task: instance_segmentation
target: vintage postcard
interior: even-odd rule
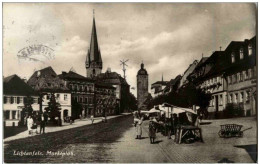
[[[3,44],[2,54],[3,62],[3,163],[9,163],[257,163],[257,77],[257,3],[113,3],[13,3],[3,2],[2,36]]]

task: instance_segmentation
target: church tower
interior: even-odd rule
[[[96,76],[101,73],[103,64],[102,62],[101,53],[98,45],[97,34],[96,30],[95,19],[94,14],[93,16],[93,23],[91,37],[90,47],[89,47],[87,55],[85,64],[86,68],[86,73],[87,77],[91,77],[91,78]]]
[[[144,102],[148,96],[149,92],[148,94],[148,74],[145,68],[144,69],[144,65],[142,62],[141,67],[142,68],[138,71],[137,76],[137,93],[138,109],[140,109],[142,107]]]

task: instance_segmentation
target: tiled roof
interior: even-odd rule
[[[32,87],[31,87],[27,84],[19,77],[15,74],[16,75],[9,76],[5,78],[4,77],[3,91],[4,95],[16,95],[25,96],[29,95],[34,96],[32,95],[37,95],[39,94],[35,91],[34,91]]]
[[[52,68],[53,67],[48,67],[41,70],[35,71],[28,81],[28,84],[36,90],[39,91],[57,92],[69,92],[69,90],[65,85],[65,84],[64,80],[60,79]]]
[[[61,73],[63,74],[57,75],[61,78],[63,79],[67,79],[70,80],[68,79],[80,80],[92,82],[94,82],[94,80],[90,78],[85,77],[72,71],[67,72],[69,73],[63,72]]]
[[[128,85],[128,84],[124,78],[122,77],[121,76],[121,75],[115,72],[104,72],[106,73],[102,73],[95,77],[95,79],[97,82],[101,82],[108,83],[113,85],[117,84],[116,85],[120,84],[120,85],[124,84],[122,85]]]

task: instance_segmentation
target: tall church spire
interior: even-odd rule
[[[101,73],[102,67],[102,60],[100,50],[98,45],[97,34],[95,20],[95,13],[93,9],[93,21],[91,37],[90,45],[86,59],[86,65],[87,73],[87,77],[91,77],[93,74],[94,76],[96,75],[100,73]]]

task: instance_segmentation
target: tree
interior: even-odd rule
[[[53,93],[51,93],[51,95],[50,99],[48,103],[48,107],[45,108],[45,109],[49,116],[51,121],[53,122],[55,121],[55,117],[59,117],[60,119],[60,112],[61,108],[60,107],[61,105],[57,102],[56,101],[55,94]]]
[[[72,101],[72,117],[76,119],[77,118],[79,118],[79,116],[82,112],[83,108],[81,104],[79,103],[74,99]]]
[[[24,97],[24,102],[23,100],[24,104],[24,108],[23,106],[21,114],[22,121],[21,119],[22,123],[23,124],[24,124],[24,120],[25,122],[24,117],[32,116],[31,115],[33,114],[33,110],[32,106],[33,102],[33,98],[29,95],[26,96],[28,97]]]

